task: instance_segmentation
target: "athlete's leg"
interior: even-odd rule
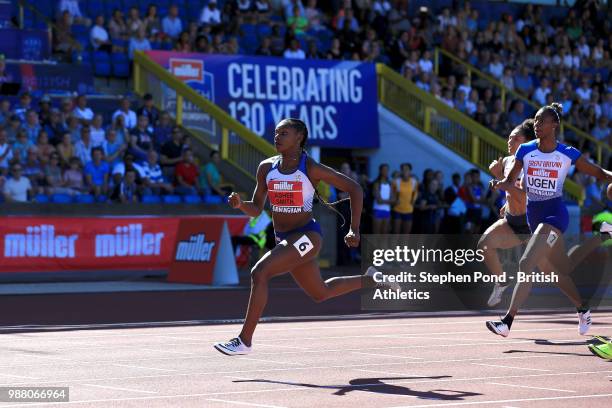
[[[558,270],[563,271],[570,275],[581,262],[601,245],[602,241],[601,235],[595,235],[590,237],[584,242],[574,246],[566,253],[561,254],[558,258],[552,259],[550,261]]]
[[[291,273],[297,283],[316,303],[360,289],[367,285],[365,281],[372,278],[360,275],[340,277],[336,277],[323,281],[320,272],[317,259],[313,259],[308,262],[302,264],[292,269]]]
[[[529,241],[519,264],[519,271],[526,273],[531,273],[542,259],[556,256],[564,251],[562,236],[561,232],[556,228],[548,224],[539,224]],[[509,310],[507,315],[514,317],[529,295],[533,284],[529,282],[516,283],[514,290]]]
[[[490,226],[485,232],[478,243],[478,248],[483,250],[484,261],[490,272],[495,275],[502,275],[503,271],[502,265],[499,259],[497,249],[508,249],[520,245],[522,241],[514,232],[510,227],[506,219],[500,219]]]
[[[311,231],[306,233],[293,234],[287,240],[282,242],[262,257],[253,268],[251,272],[251,292],[244,324],[239,338],[248,346],[252,345],[251,344],[253,333],[267,303],[268,295],[268,281],[275,276],[286,273],[298,266],[316,258],[321,247],[322,239],[320,235],[316,232]],[[308,237],[311,243],[307,246],[311,247],[303,256],[293,244],[304,235]]]

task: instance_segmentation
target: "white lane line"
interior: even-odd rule
[[[504,368],[517,369],[524,370],[537,371],[550,372],[551,370],[546,369],[528,368],[511,366],[499,365],[490,364],[476,363],[472,363],[473,365],[486,366],[498,368]]]
[[[252,378],[247,377],[231,376],[224,376],[224,378],[232,379],[245,380],[252,380]]]
[[[296,365],[303,366],[306,364],[296,362],[278,361],[269,360],[265,359],[261,359],[249,357],[241,357],[241,360],[248,360],[255,361],[272,363],[286,365]]]
[[[519,399],[497,400],[462,402],[458,402],[434,404],[418,405],[402,406],[388,407],[391,408],[420,408],[444,406],[455,406],[474,405],[493,404],[513,402],[526,402],[554,400],[580,399],[587,398],[599,398],[612,397],[612,394],[591,394],[587,395],[567,396],[552,397],[532,398]]]
[[[113,377],[105,377],[89,379],[75,378],[77,379],[63,379],[63,381],[95,381],[116,380],[133,379],[154,378],[187,376],[198,376],[228,374],[274,373],[275,372],[301,370],[341,369],[346,368],[392,366],[411,364],[426,364],[437,363],[485,361],[498,360],[512,360],[542,358],[551,358],[548,356],[519,356],[515,357],[500,357],[447,360],[449,359],[427,361],[423,360],[380,363],[369,363],[329,366],[320,366],[277,368],[226,371],[206,372],[196,372],[135,376]],[[29,381],[27,383],[18,383],[0,384],[0,386],[30,385]],[[612,373],[612,369],[611,370],[598,371],[595,373]],[[43,384],[47,383],[54,384],[58,381],[38,382],[38,384]],[[500,377],[503,378],[513,378],[511,377]],[[585,372],[589,374],[594,372]]]
[[[393,375],[399,375],[409,377],[415,377],[415,379],[420,378],[426,379],[430,377],[416,374],[404,373],[393,372],[377,370],[361,369],[354,369],[354,371],[358,371],[372,373],[378,374]]]
[[[114,363],[110,365],[116,366],[134,368],[139,369],[154,370],[158,371],[175,372],[179,370],[173,369],[167,369],[148,367],[132,365],[124,364]]]
[[[274,405],[260,404],[243,402],[219,399],[207,399],[208,401],[221,402],[238,405],[250,406],[268,408],[287,408],[280,406]]]
[[[80,385],[99,388],[116,390],[134,392],[144,393],[151,394],[158,394],[158,392],[135,389],[109,386],[92,384],[81,383]]]
[[[351,351],[352,355],[353,354],[365,355],[382,357],[399,358],[406,359],[423,360],[423,358],[406,356],[393,355],[389,354],[371,353],[362,352],[356,351]]]
[[[574,393],[577,391],[560,389],[550,388],[539,387],[511,384],[500,383],[492,382],[488,383],[488,384],[505,386],[522,388],[535,389],[551,391],[565,392],[570,393]]]

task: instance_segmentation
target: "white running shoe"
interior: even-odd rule
[[[401,290],[401,286],[399,283],[395,282],[375,282],[377,288],[390,289],[394,291]],[[365,276],[368,276],[374,279],[374,274],[380,271],[377,270],[377,269],[372,266],[370,266],[366,271]]]
[[[600,227],[600,233],[603,234],[607,234],[605,233],[612,235],[612,224],[611,224],[607,222],[602,222],[602,223]]]
[[[492,332],[503,337],[507,337],[509,335],[509,331],[510,331],[507,325],[501,321],[487,321],[486,323],[486,327]]]
[[[492,307],[497,305],[501,302],[503,293],[510,285],[503,286],[498,283],[495,283],[493,290],[489,298],[487,303],[489,307]]]
[[[592,323],[590,309],[583,313],[579,312],[578,311],[579,325],[579,334],[582,335],[586,335],[586,334],[589,330]]]
[[[233,355],[244,355],[248,354],[252,351],[252,347],[247,347],[242,341],[239,336],[232,339],[226,343],[216,343],[213,345],[215,349],[224,354],[232,356]]]

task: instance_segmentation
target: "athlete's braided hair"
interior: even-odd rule
[[[563,113],[563,107],[561,103],[554,102],[549,105],[544,106],[540,108],[540,112],[546,113],[552,117],[555,122],[559,125],[561,124],[561,117]],[[560,130],[560,126],[557,126],[555,133],[557,134]]]
[[[305,148],[308,138],[308,130],[306,124],[302,120],[294,118],[286,118],[281,121],[278,125],[278,127],[288,127],[293,129],[297,132],[303,135],[300,145],[301,151],[308,156],[308,154]],[[334,212],[341,217],[342,221],[342,228],[346,222],[345,218],[334,206],[342,202],[349,200],[351,198],[346,198],[332,202],[327,202],[319,193],[316,186],[306,172],[306,175],[310,181],[313,186],[315,194],[318,200],[326,207]]]

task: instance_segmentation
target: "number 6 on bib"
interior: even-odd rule
[[[301,258],[311,250],[313,249],[313,245],[311,241],[308,237],[307,235],[302,235],[298,240],[294,242],[293,246],[297,249],[300,254]]]

